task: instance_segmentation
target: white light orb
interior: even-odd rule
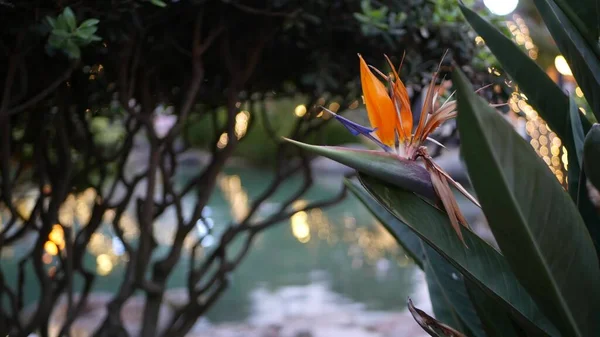
[[[500,15],[500,16],[509,14],[515,10],[518,4],[519,0],[483,0],[485,5],[492,13],[496,15]]]
[[[572,76],[572,73],[570,68],[566,60],[563,55],[557,55],[554,62],[557,70],[557,71],[563,75],[568,76]]]

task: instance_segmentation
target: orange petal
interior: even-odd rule
[[[389,64],[392,69],[395,78],[394,81],[394,95],[399,105],[400,109],[400,117],[398,127],[401,141],[410,138],[412,132],[413,122],[413,118],[411,109],[410,104],[410,100],[405,86],[401,80],[393,64],[386,54],[385,57]]]
[[[395,128],[398,123],[398,118],[392,101],[384,84],[375,77],[364,60],[359,54],[360,61],[361,83],[368,116],[372,127],[377,128],[376,133],[381,142],[389,146],[395,146]]]

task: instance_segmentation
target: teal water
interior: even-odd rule
[[[291,220],[284,221],[266,230],[257,236],[249,253],[241,264],[231,275],[231,285],[219,301],[206,315],[213,322],[235,321],[244,320],[252,314],[251,295],[257,289],[266,289],[272,291],[288,286],[310,285],[316,282],[326,282],[333,292],[373,310],[401,311],[405,308],[406,298],[415,291],[415,268],[390,236],[357,200],[350,196],[344,201],[332,207],[295,214]],[[216,190],[204,215],[213,229],[212,237],[204,241],[207,245],[204,251],[210,251],[218,239],[219,233],[234,219],[244,214],[251,200],[264,189],[270,180],[270,172],[256,169],[229,169],[221,176]],[[106,225],[92,241],[85,259],[87,267],[106,275],[97,277],[94,290],[114,292],[122,280],[125,257],[119,241]],[[333,176],[321,176],[299,204],[333,197],[341,186],[341,177]],[[8,283],[15,286],[17,279],[18,259],[28,250],[27,241],[3,253],[2,266]],[[174,229],[171,221],[172,213],[167,213],[155,224],[156,238],[161,245],[154,259],[167,251],[169,241]],[[273,199],[269,200],[257,215],[265,218],[278,207],[279,203],[301,183],[300,176],[290,180]],[[187,249],[184,257],[176,267],[169,281],[169,288],[185,287],[189,262]],[[36,300],[39,294],[38,285],[29,277],[26,281],[25,301],[30,304]],[[132,240],[137,235],[135,225],[130,221],[122,225]],[[85,210],[77,202],[75,209],[85,217]],[[188,198],[186,206],[193,207],[193,198]],[[180,179],[185,182],[185,172]]]

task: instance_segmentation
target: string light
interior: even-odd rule
[[[531,137],[530,143],[536,152],[548,166],[561,184],[567,184],[567,178],[566,174],[568,166],[568,158],[564,147],[560,138],[550,129],[545,121],[539,116],[537,111],[527,103],[527,97],[514,85],[514,91],[509,98],[508,102],[511,112],[509,116],[513,121],[520,122],[525,124],[525,131],[529,137]],[[529,29],[521,16],[517,14],[512,15],[513,20],[506,21],[506,26],[510,31],[512,36],[512,40],[517,44],[524,47],[529,57],[534,60],[538,58],[538,48],[531,39]],[[496,76],[501,76],[501,74],[497,69],[490,67],[487,72]],[[475,39],[476,44],[484,44],[484,40],[478,35]],[[504,83],[509,87],[513,87],[513,82],[508,80]],[[521,112],[525,117],[518,117]]]
[[[521,16],[517,14],[513,14],[512,17],[514,21],[509,20],[505,22],[508,29],[509,29],[513,37],[513,41],[515,41],[519,46],[524,46],[527,53],[529,57],[535,60],[538,56],[538,47],[534,44],[532,38],[531,40],[529,29],[524,20]]]

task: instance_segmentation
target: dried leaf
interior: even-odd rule
[[[443,207],[447,213],[453,228],[458,236],[462,242],[466,245],[460,227],[459,218],[462,216],[458,214],[461,211],[459,209],[457,213],[457,209],[452,201],[454,200],[454,196],[447,183],[437,171],[432,166],[428,164],[429,160],[426,160],[426,167],[430,174],[431,178],[432,184],[436,193],[440,199],[443,205]]]
[[[438,321],[423,311],[415,307],[411,299],[408,297],[408,308],[413,317],[418,324],[429,334],[434,337],[467,337],[464,334],[454,329],[453,328]]]
[[[471,198],[474,203],[479,206],[475,199],[459,184],[452,179],[442,168],[438,166],[426,152],[423,148],[420,153],[424,160],[426,165],[426,168],[430,174],[432,184],[436,193],[440,199],[444,208],[447,213],[453,228],[462,242],[466,245],[460,227],[461,223],[465,228],[469,228],[467,221],[462,213],[458,204],[450,187],[449,182],[450,181],[464,194]]]
[[[454,185],[456,189],[478,207],[481,208],[481,206],[478,201],[478,200],[473,197],[461,184],[457,182],[436,163],[432,161],[431,162],[432,164],[438,172],[445,176],[448,181]]]

